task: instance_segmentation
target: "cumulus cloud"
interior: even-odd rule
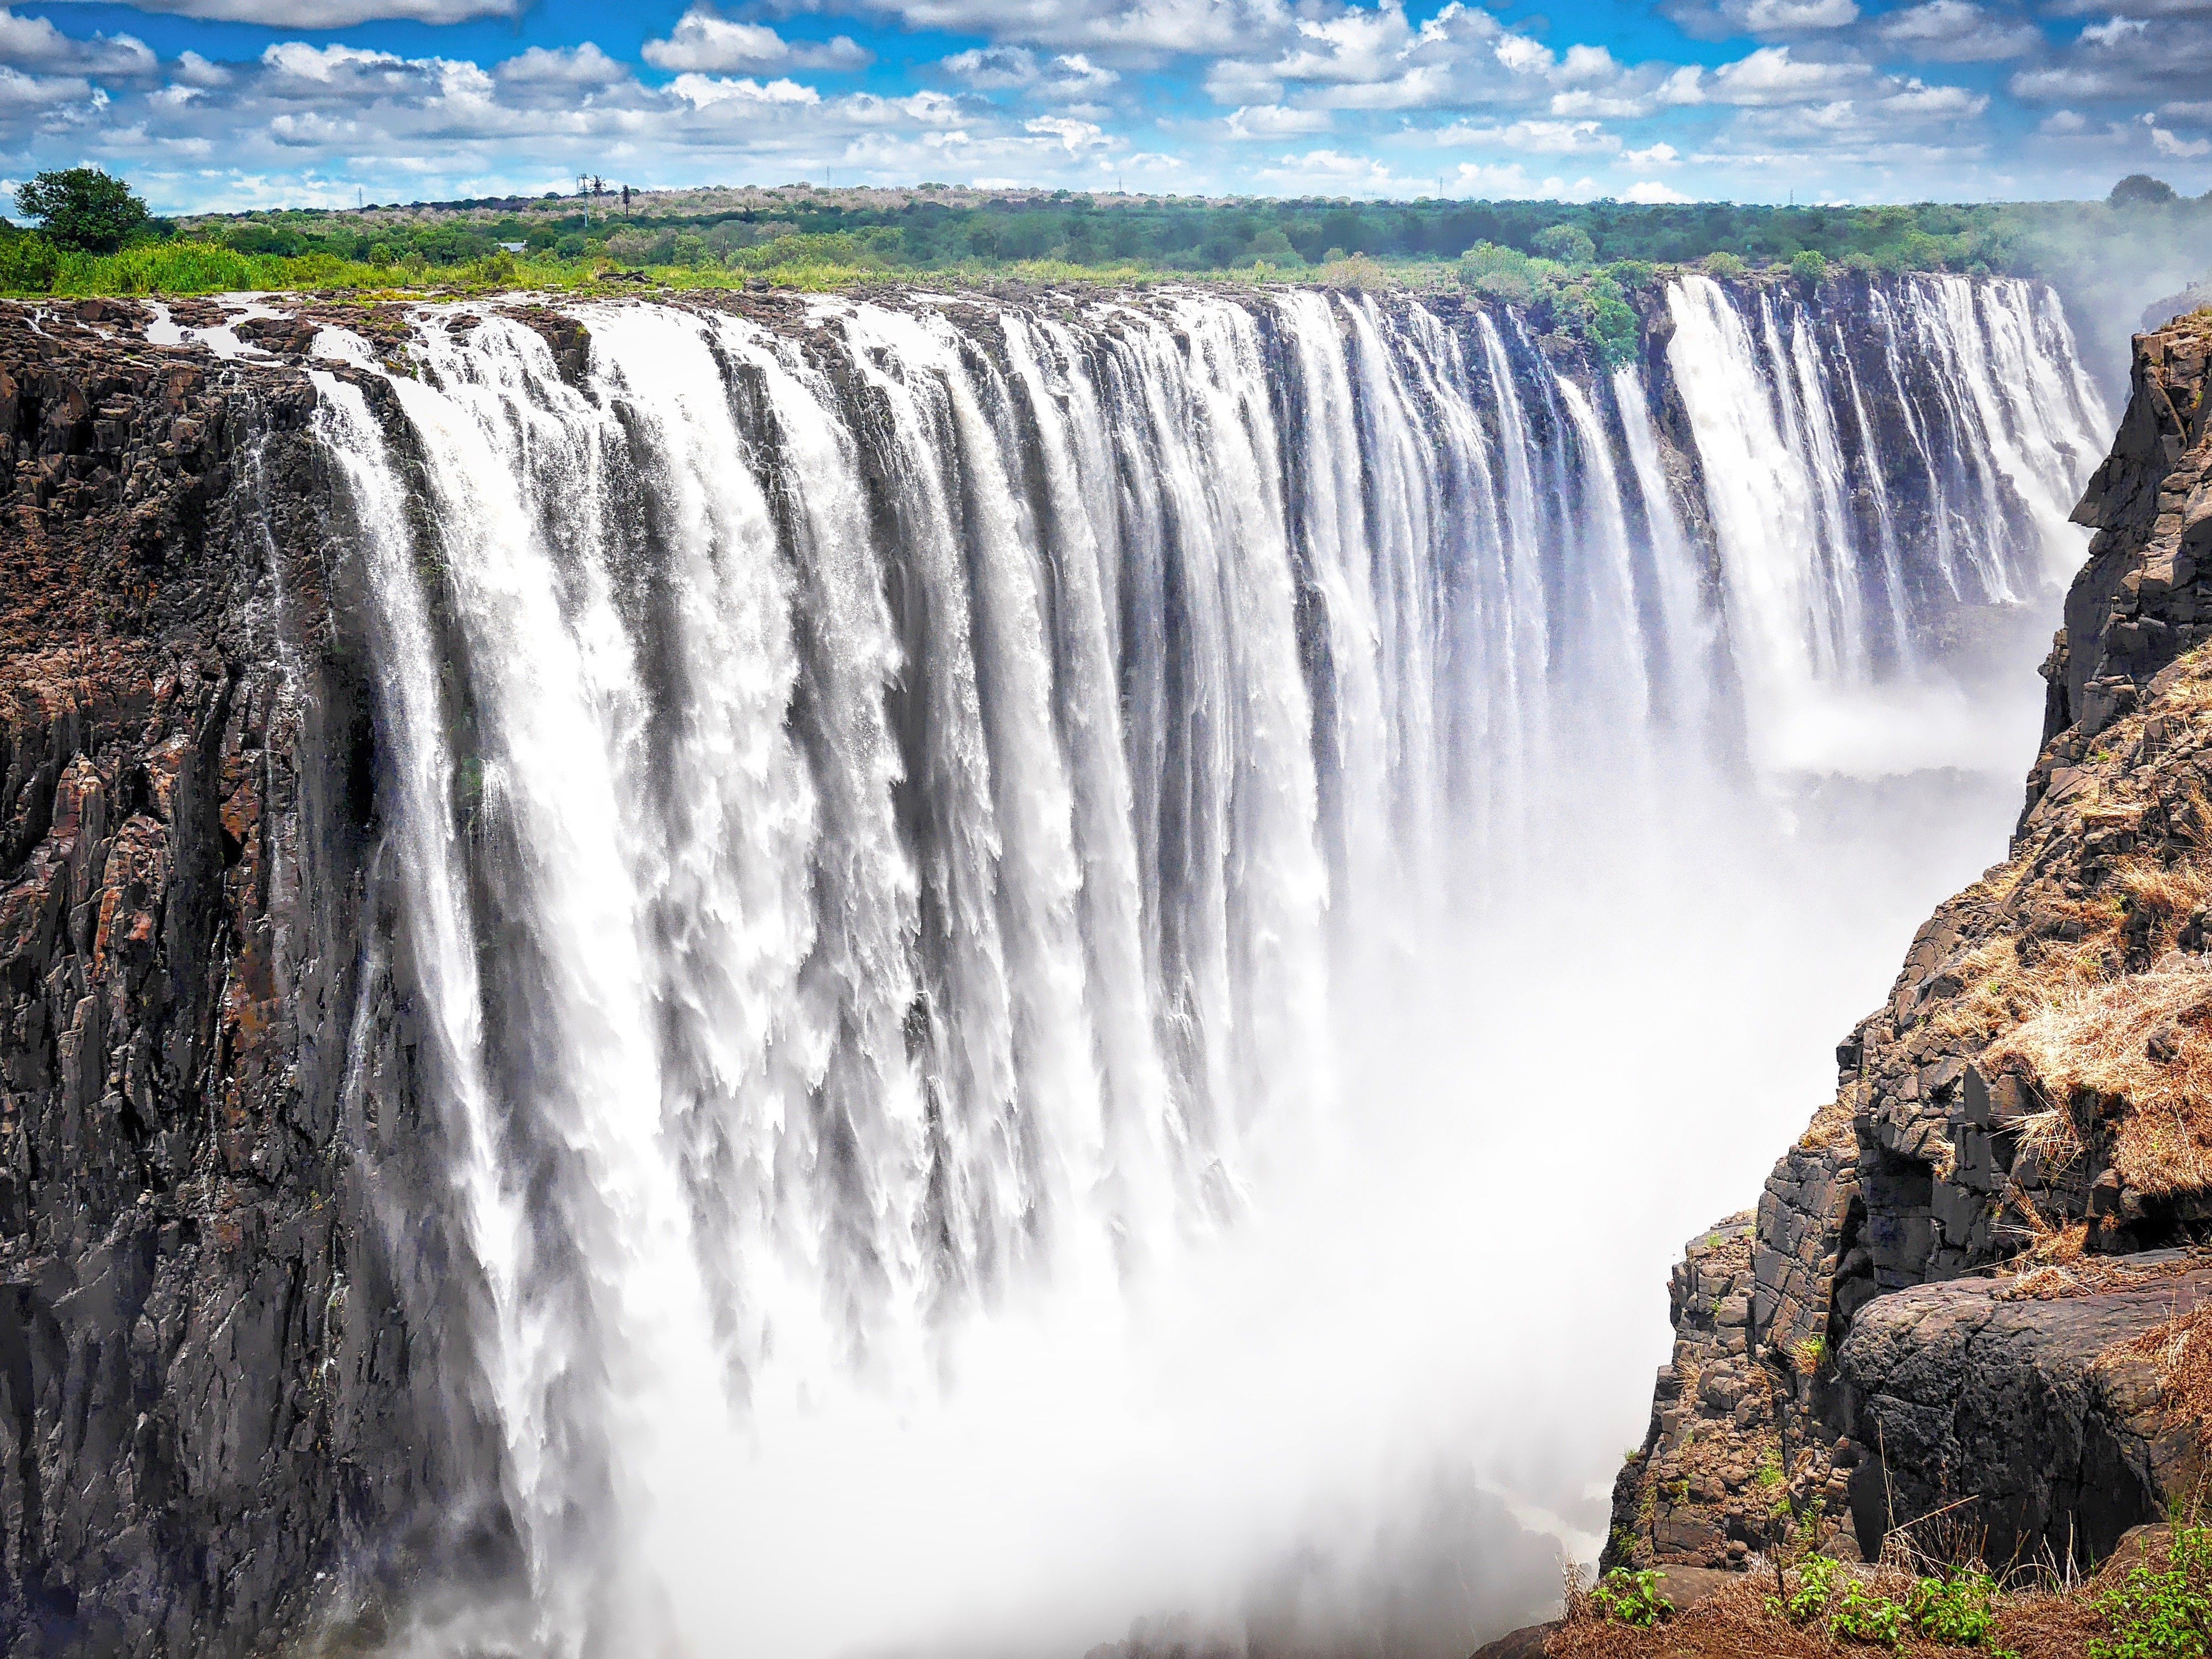
[[[1593,120],[1572,121],[1537,119],[1519,121],[1504,125],[1479,125],[1461,121],[1437,131],[1435,137],[1441,143],[1508,149],[1528,154],[1578,155],[1613,153],[1621,149],[1622,141]]]
[[[1997,14],[1969,0],[1927,0],[1887,15],[1877,28],[1881,40],[1893,50],[1913,58],[1943,62],[1990,62],[2014,58],[2033,52],[2044,43],[2040,29],[2022,16]]]
[[[332,29],[380,21],[407,21],[433,24],[447,24],[485,17],[520,17],[527,0],[123,0],[137,9],[209,21],[251,23],[285,28]]]
[[[1789,46],[1763,47],[1712,72],[1710,96],[1713,100],[1741,106],[1763,106],[1804,103],[1828,98],[1863,83],[1869,73],[1861,63],[1809,60],[1795,58]]]
[[[1335,117],[1326,109],[1289,108],[1276,104],[1241,106],[1226,117],[1224,128],[1230,137],[1240,140],[1270,139],[1310,136],[1330,131]]]
[[[641,50],[645,61],[654,67],[672,70],[718,73],[784,69],[852,70],[866,68],[874,55],[843,34],[825,41],[787,40],[769,26],[726,19],[711,7],[699,3],[688,9],[666,38],[647,40]]]
[[[1622,192],[1619,199],[1636,204],[1678,204],[1689,203],[1695,198],[1679,191],[1660,181],[1641,181],[1632,185]]]
[[[21,71],[64,71],[86,75],[123,77],[148,76],[158,68],[155,55],[143,42],[129,34],[96,34],[84,40],[66,34],[46,18],[19,15],[6,7],[0,7],[0,63]]]

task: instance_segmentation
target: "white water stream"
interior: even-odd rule
[[[538,332],[507,315],[426,311],[377,416],[362,343],[326,334],[323,414],[372,593],[386,823],[401,854],[399,917],[478,1283],[459,1288],[523,1563],[496,1610],[500,1642],[539,1654],[1079,1653],[1146,1613],[1185,1611],[1231,1632],[1395,1629],[1394,1652],[1458,1651],[1540,1593],[1542,1549],[1511,1517],[1550,1515],[1577,1547],[1603,1525],[1589,1422],[1639,1423],[1673,1241],[1739,1201],[1813,1103],[1833,1036],[1878,996],[1917,912],[2000,848],[2039,699],[2016,654],[1994,701],[1953,646],[1960,617],[2045,617],[2083,540],[2063,520],[2110,428],[2049,295],[2017,283],[1905,278],[1828,310],[1685,277],[1667,296],[1673,337],[1650,364],[1591,376],[1556,368],[1520,319],[1315,293],[1039,306],[824,301],[781,330],[705,307],[586,303],[589,364],[572,383]],[[1948,765],[2002,781],[1921,787],[1865,778]],[[432,1620],[409,1638],[429,1650],[487,1638]]]

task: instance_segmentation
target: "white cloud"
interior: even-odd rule
[[[2083,27],[2079,37],[2082,43],[2100,46],[2112,46],[2123,43],[2130,37],[2142,34],[2149,26],[2146,19],[2114,15],[2105,23]]]
[[[31,76],[8,65],[0,64],[0,117],[49,110],[63,106],[83,102],[89,98],[93,90],[88,82],[78,77]]]
[[[526,0],[124,0],[138,9],[210,21],[252,23],[295,29],[332,29],[378,21],[406,21],[443,25],[483,17],[514,17],[521,15]]]
[[[1846,27],[1857,20],[1860,14],[1855,0],[1749,0],[1743,11],[1744,24],[1753,33],[1778,33],[1827,30]]]
[[[1999,15],[1969,0],[1925,0],[1886,15],[1877,29],[1881,40],[1893,48],[1918,58],[1948,62],[1997,61],[2025,55],[2042,46],[2044,37],[2033,23],[2020,17]]]
[[[2195,159],[2212,153],[2212,138],[2183,139],[2169,130],[2158,125],[2154,116],[2147,113],[2140,118],[2150,132],[2154,149],[2160,155],[2178,159]]]
[[[2083,116],[2069,109],[2061,109],[2051,112],[2039,126],[2039,131],[2051,136],[2073,136],[2087,131],[2090,125]]]
[[[500,82],[514,85],[570,88],[605,88],[632,80],[630,69],[611,58],[594,44],[586,41],[575,48],[553,49],[532,47],[495,65],[495,73]]]
[[[1869,74],[1864,65],[1854,63],[1797,59],[1785,46],[1760,48],[1736,61],[1721,66],[1712,73],[1711,97],[1716,100],[1741,106],[1767,106],[1807,102],[1830,97],[1863,83]]]
[[[1330,131],[1334,118],[1328,110],[1297,108],[1269,104],[1238,107],[1225,119],[1228,136],[1239,140],[1271,139],[1309,136]]]
[[[88,40],[78,40],[64,33],[48,19],[18,15],[7,7],[0,7],[0,62],[22,71],[66,71],[91,75],[143,77],[157,69],[156,55],[143,42],[129,34],[95,34]]]
[[[646,63],[664,70],[718,73],[784,69],[859,70],[873,61],[873,55],[842,34],[823,42],[787,40],[770,27],[726,19],[707,4],[694,3],[681,16],[667,38],[646,40],[641,51]]]
[[[1024,131],[1055,139],[1062,148],[1071,155],[1113,147],[1121,141],[1104,132],[1096,123],[1060,117],[1038,117],[1024,122]]]
[[[1639,168],[1678,165],[1682,158],[1672,144],[1662,141],[1645,149],[1622,151],[1622,160],[1629,165]]]
[[[1688,203],[1696,198],[1682,193],[1659,181],[1640,181],[1632,185],[1619,198],[1625,202],[1638,204],[1678,204]]]
[[[1038,76],[1036,56],[1025,47],[995,46],[965,50],[940,60],[939,66],[953,76],[978,89],[1000,89],[1030,86]]]
[[[764,84],[750,77],[739,79],[686,72],[670,83],[670,90],[696,107],[702,110],[721,105],[789,106],[819,104],[821,95],[812,88],[783,77]]]
[[[1507,149],[1529,154],[1610,154],[1621,149],[1621,140],[1593,120],[1522,120],[1503,125],[1476,126],[1462,121],[1436,131],[1436,142],[1449,145],[1468,145]]]

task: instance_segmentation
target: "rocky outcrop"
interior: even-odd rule
[[[333,622],[310,390],[300,378],[141,343],[135,308],[92,301],[74,308],[0,313],[0,1642],[9,1654],[236,1652],[300,1611],[318,1583],[390,1538],[385,1523],[446,1484],[448,1411],[425,1395],[437,1340],[403,1317],[399,1278],[434,1271],[439,1241],[407,1227],[408,1193],[435,1174],[435,1137],[413,1109],[408,1020],[389,972],[361,951],[374,789],[359,647]]]
[[[1916,1287],[1877,1298],[1853,1322],[1837,1367],[1856,1438],[1879,1453],[1857,1465],[1850,1499],[1853,1512],[1903,1518],[1935,1514],[1970,1489],[1974,1530],[1987,1559],[1998,1562],[2103,1559],[2144,1515],[2162,1513],[2166,1494],[2187,1494],[2198,1471],[2197,1423],[2169,1410],[2154,1364],[2127,1350],[2147,1335],[2212,1302],[2212,1267],[2161,1273],[2193,1259],[2176,1251],[2167,1259],[2152,1258],[2098,1290],[2074,1283],[2039,1296],[2032,1279],[1969,1279]]]
[[[2139,1292],[2099,1280],[2015,1297],[2004,1287],[2086,1255],[2109,1274],[2112,1260],[2212,1241],[2212,449],[2207,430],[2212,313],[2198,313],[2138,341],[2133,398],[2119,434],[2075,515],[2098,530],[2049,664],[2050,721],[2008,860],[1939,909],[1918,934],[1888,1000],[1838,1047],[1839,1092],[1769,1176],[1750,1235],[1723,1259],[1694,1243],[1674,1279],[1675,1358],[1661,1377],[1645,1447],[1617,1483],[1607,1564],[1735,1560],[1784,1526],[1811,1530],[1842,1553],[1877,1552],[1892,1527],[1941,1510],[1996,1547],[2092,1559],[2193,1482],[2203,1401],[2111,1350],[2179,1293],[2158,1260],[2144,1267],[2161,1282]],[[1719,1271],[1750,1289],[1740,1340],[1681,1292]],[[1775,1503],[1763,1519],[1739,1480],[1696,1480],[1705,1470],[1769,1469]],[[1701,1381],[1717,1358],[1765,1383],[1707,1401]]]

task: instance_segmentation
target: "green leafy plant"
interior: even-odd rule
[[[2090,1642],[2087,1659],[2204,1659],[2212,1650],[2212,1528],[2184,1527],[2174,1531],[2165,1570],[2155,1571],[2148,1563],[2133,1569],[2121,1584],[2099,1597],[2098,1607],[2110,1625],[2112,1635]]]
[[[1795,1569],[1796,1588],[1789,1588],[1785,1577],[1784,1595],[1767,1598],[1767,1613],[1802,1626],[1823,1614],[1832,1597],[1841,1564],[1832,1558],[1811,1553],[1802,1559]]]
[[[1816,286],[1826,279],[1828,273],[1828,262],[1825,255],[1816,250],[1806,249],[1793,255],[1788,264],[1792,276],[1806,286]]]
[[[0,238],[0,291],[21,293],[43,293],[51,289],[60,270],[59,254],[53,244],[42,235],[15,234]]]
[[[1996,1589],[1994,1580],[1979,1570],[1966,1569],[1942,1578],[1921,1577],[1914,1583],[1905,1601],[1905,1613],[1915,1632],[1927,1639],[1958,1645],[1984,1647],[1995,1630],[1996,1619],[1992,1605]]]
[[[1905,1607],[1869,1590],[1860,1581],[1854,1579],[1846,1584],[1842,1599],[1837,1603],[1830,1620],[1830,1633],[1838,1640],[1894,1646],[1903,1643],[1907,1614]]]
[[[1590,1592],[1591,1602],[1606,1620],[1638,1628],[1648,1628],[1673,1615],[1674,1605],[1657,1589],[1661,1575],[1656,1569],[1632,1570],[1617,1567],[1607,1573]]]
[[[1705,256],[1702,263],[1705,274],[1717,278],[1729,278],[1741,277],[1747,274],[1748,267],[1741,257],[1727,251],[1716,251]]]

